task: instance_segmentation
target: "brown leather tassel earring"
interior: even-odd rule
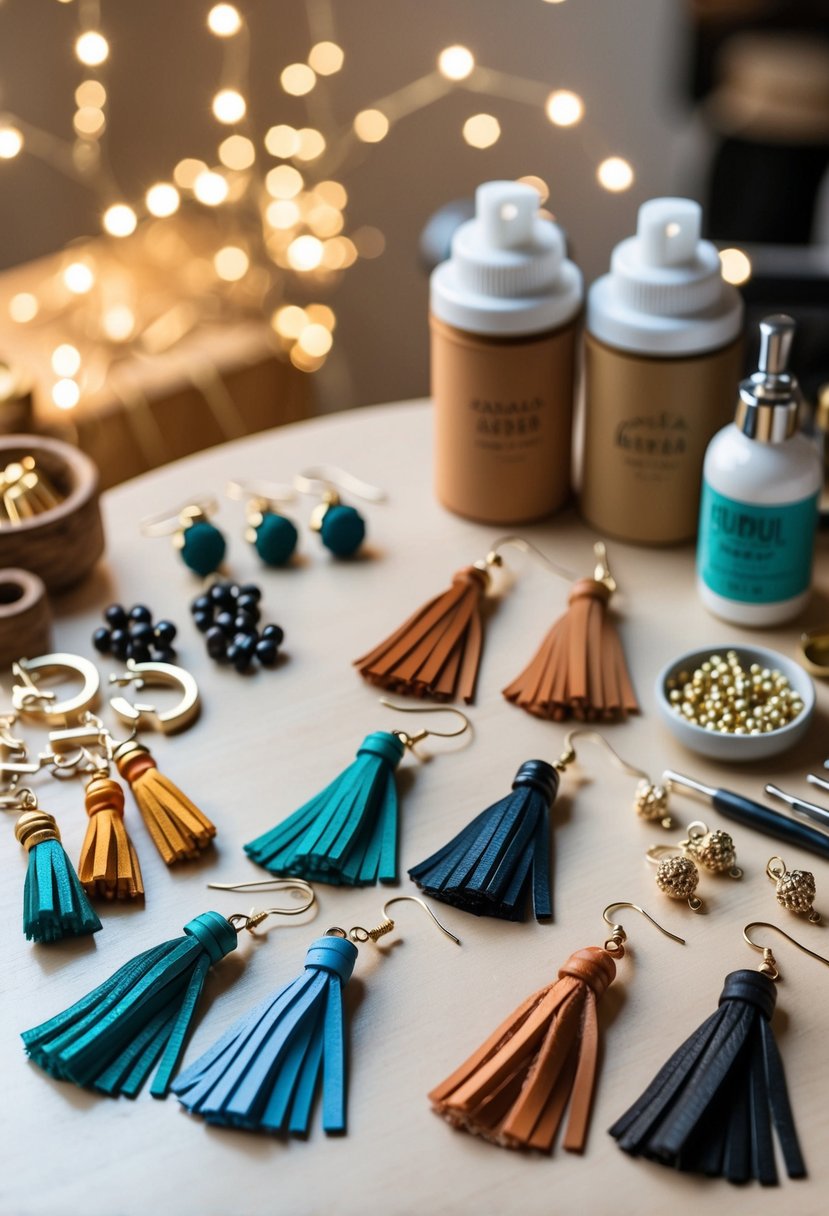
[[[615,978],[617,961],[625,956],[626,931],[608,918],[613,910],[628,907],[639,912],[668,938],[684,946],[684,940],[665,929],[638,905],[627,902],[609,903],[602,915],[612,934],[602,947],[592,946],[576,951],[559,970],[557,980],[528,997],[460,1067],[428,1095],[433,1109],[457,1129],[468,1131],[502,1147],[551,1152],[569,1101],[569,1119],[562,1146],[568,1151],[582,1153],[587,1139],[597,1066],[598,1048],[597,1002]]]
[[[617,586],[607,563],[606,546],[597,541],[593,548],[597,563],[592,577],[575,580],[570,592],[568,610],[552,626],[535,655],[518,677],[502,691],[505,698],[535,716],[557,720],[572,717],[589,720],[613,720],[639,711],[619,636],[608,611],[608,603]],[[555,573],[567,573],[554,566]]]
[[[117,781],[109,777],[106,769],[100,769],[94,773],[85,790],[85,805],[89,820],[79,859],[78,876],[87,894],[111,899],[131,899],[143,897],[144,893],[141,871],[137,855],[124,823],[124,789]]]

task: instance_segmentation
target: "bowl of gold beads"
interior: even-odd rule
[[[656,687],[657,705],[667,726],[680,742],[697,753],[719,760],[746,762],[781,753],[796,744],[807,730],[815,709],[815,690],[811,678],[794,660],[767,648],[739,645],[696,649],[671,660],[658,675]]]

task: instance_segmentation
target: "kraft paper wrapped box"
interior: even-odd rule
[[[241,436],[307,417],[312,413],[312,379],[278,355],[270,328],[256,305],[256,267],[249,271],[254,285],[218,282],[209,254],[217,239],[187,219],[156,234],[151,223],[125,241],[91,240],[0,274],[0,358],[33,384],[33,430],[73,441],[98,464],[103,489],[177,458]],[[19,409],[0,400],[0,433],[17,430]]]

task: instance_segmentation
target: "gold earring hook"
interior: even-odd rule
[[[302,915],[316,904],[316,894],[312,885],[305,880],[298,878],[259,880],[234,884],[207,883],[209,889],[233,891],[240,890],[253,890],[279,892],[296,891],[306,896],[305,903],[295,907],[282,907],[276,906],[247,914],[235,913],[225,918],[238,930],[244,929],[251,933],[270,916],[282,916],[291,917]]]
[[[367,929],[362,926],[354,926],[347,932],[341,928],[334,927],[327,930],[325,934],[349,939],[354,943],[364,943],[369,940],[376,942],[395,928],[395,922],[388,914],[387,910],[393,903],[407,901],[420,905],[441,932],[457,945],[461,946],[461,940],[442,923],[424,900],[418,897],[407,895],[400,895],[389,899],[384,903],[382,911],[383,919],[377,926]]]
[[[355,476],[339,466],[325,464],[304,470],[294,478],[295,489],[300,493],[321,495],[325,496],[338,489],[354,495],[368,502],[384,502],[387,496],[384,490]]]
[[[640,906],[632,902],[626,901],[617,901],[607,905],[602,913],[602,918],[611,930],[611,936],[604,944],[604,949],[614,957],[624,957],[624,943],[627,939],[626,932],[622,926],[613,922],[609,917],[611,912],[617,909],[626,908],[634,910],[639,913],[664,935],[679,944],[686,945],[685,939],[673,933],[665,928]]]
[[[674,826],[671,816],[663,813],[668,805],[668,787],[652,781],[648,773],[625,760],[600,732],[587,728],[575,728],[568,731],[565,736],[564,749],[555,766],[558,771],[562,772],[579,758],[573,743],[576,738],[600,744],[610,756],[614,766],[629,775],[640,779],[636,792],[634,805],[638,815],[647,820],[658,820],[663,828],[669,829]]]
[[[218,502],[214,496],[203,496],[188,502],[173,510],[169,510],[153,515],[145,517],[139,521],[139,530],[141,534],[150,537],[155,536],[172,535],[188,525],[210,517],[218,511]]]
[[[240,481],[230,480],[226,483],[225,492],[226,496],[236,501],[249,498],[275,505],[294,501],[297,497],[294,488],[286,484],[252,480],[246,480]]]
[[[759,928],[775,931],[787,940],[802,952],[819,962],[829,966],[829,959],[811,950],[778,926],[768,922],[751,922],[743,927],[743,937],[746,943],[753,949],[763,954],[763,963],[759,966],[759,971],[773,981],[780,978],[780,973],[771,948],[763,946],[752,940],[749,935],[751,930]]]
[[[505,547],[513,547],[533,558],[538,563],[557,576],[569,582],[575,582],[579,576],[574,572],[550,558],[531,542],[517,535],[508,535],[499,538],[495,541],[485,559],[485,566],[502,566],[500,550]],[[596,563],[593,573],[593,579],[605,585],[611,594],[617,590],[617,583],[610,570],[605,542],[597,540],[592,547]]]
[[[417,743],[430,736],[450,738],[457,737],[471,729],[471,721],[464,712],[454,707],[448,706],[419,706],[400,705],[385,698],[380,698],[380,704],[397,712],[418,714],[431,713],[450,713],[461,719],[462,724],[459,729],[452,731],[439,731],[425,728],[412,736],[407,732],[398,730],[393,732],[405,746],[414,747]]]

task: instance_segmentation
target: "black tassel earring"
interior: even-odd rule
[[[764,955],[758,971],[737,970],[726,977],[718,1008],[676,1051],[635,1104],[608,1130],[624,1151],[682,1171],[727,1179],[737,1185],[755,1179],[765,1186],[778,1185],[772,1130],[773,1123],[789,1178],[806,1177],[806,1169],[797,1136],[781,1057],[770,1024],[776,1001],[775,983],[781,976],[771,950],[751,940],[752,929],[772,929],[814,959],[829,966],[829,961],[769,922],[752,922],[743,928],[744,941]]]

